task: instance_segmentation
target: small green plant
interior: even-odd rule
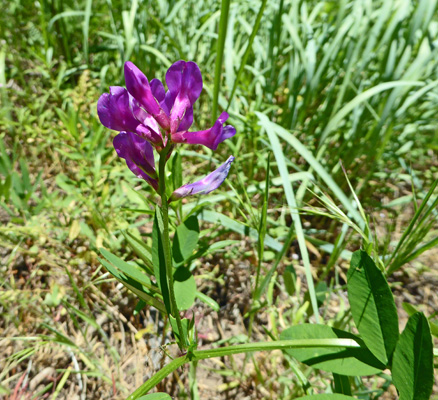
[[[189,261],[194,261],[200,233],[197,212],[192,210],[186,216],[178,204],[172,208],[173,203],[189,195],[208,193],[222,184],[228,174],[233,157],[209,175],[197,182],[181,186],[182,174],[179,155],[174,155],[171,180],[167,178],[166,164],[177,143],[202,144],[214,150],[224,140],[236,133],[232,126],[221,127],[228,115],[224,112],[209,131],[187,132],[193,120],[192,107],[202,89],[202,79],[197,65],[190,62],[178,61],[169,68],[165,78],[169,89],[166,93],[162,83],[156,79],[150,81],[131,63],[125,63],[125,76],[127,88],[112,87],[109,93],[102,95],[98,103],[98,111],[101,122],[109,128],[120,131],[113,142],[118,155],[126,160],[128,166],[136,176],[147,181],[162,199],[155,211],[151,249],[130,235],[130,242],[144,263],[143,270],[126,262],[104,249],[99,250],[103,257],[100,261],[112,275],[139,297],[137,310],[147,304],[155,308],[168,318],[174,336],[182,354],[153,375],[150,379],[131,394],[127,399],[171,399],[166,393],[146,394],[167,376],[188,362],[193,368],[192,379],[196,382],[196,366],[200,360],[258,351],[280,350],[311,367],[333,373],[334,391],[332,395],[307,396],[303,398],[347,398],[352,392],[349,378],[381,374],[383,370],[389,369],[402,399],[428,399],[432,391],[433,381],[433,342],[428,321],[423,313],[416,312],[410,318],[404,331],[399,335],[397,309],[383,270],[378,268],[366,251],[360,250],[353,254],[347,277],[348,296],[353,319],[359,335],[318,323],[318,302],[311,275],[307,276],[314,315],[317,323],[296,325],[283,330],[278,338],[268,342],[255,342],[198,350],[198,335],[195,322],[197,317],[194,311],[191,318],[181,318],[180,311],[191,309],[198,292]],[[268,191],[270,184],[268,171],[266,180],[264,200],[258,230],[258,265],[250,316],[249,337],[262,289],[268,285],[276,266],[261,283],[261,263],[266,235]],[[273,145],[281,175],[287,171],[282,153],[278,151],[278,140],[271,131],[266,116],[259,115]],[[305,254],[304,265],[310,275],[310,266],[299,216],[292,213],[297,237]],[[369,231],[363,210],[354,193],[359,210],[348,208]],[[333,214],[348,224],[349,219],[340,209],[323,200]],[[284,186],[290,209],[296,209],[296,201],[291,186]],[[180,223],[176,227],[172,242],[170,232],[170,210]],[[348,199],[327,176],[328,183],[348,207]],[[361,234],[365,247],[371,251],[373,247],[366,232]],[[325,172],[318,162],[308,155],[323,176]],[[155,168],[154,149],[159,154],[158,173]],[[278,133],[292,140],[287,133],[277,128]],[[350,223],[360,234],[362,228]],[[192,392],[198,392],[192,381]]]

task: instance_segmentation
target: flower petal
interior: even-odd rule
[[[180,60],[172,65],[168,70],[166,74],[166,82],[169,89],[165,102],[167,107],[170,111],[170,127],[172,133],[179,131],[179,126],[188,108],[192,107],[201,94],[203,85],[202,79],[202,75],[199,68],[195,62],[187,62]],[[186,125],[190,119],[185,120]]]
[[[175,95],[182,94],[188,97],[192,105],[199,97],[202,91],[203,84],[201,71],[195,62],[186,62],[181,60],[174,63],[168,70],[166,74],[166,82],[170,92]]]
[[[211,129],[195,132],[177,132],[172,135],[172,141],[176,143],[201,144],[213,150],[216,150],[219,144],[225,140],[235,135],[236,130],[232,125],[223,126],[224,122],[228,119],[228,113],[223,112],[212,127]]]
[[[137,134],[155,144],[161,144],[163,139],[161,135],[159,126],[155,118],[144,110],[135,99],[131,97],[131,108],[134,116],[142,125],[138,126],[136,132]]]
[[[183,117],[182,118],[180,123],[177,129],[177,132],[182,131],[186,131],[190,128],[193,123],[193,107],[188,107]]]
[[[131,132],[122,132],[114,138],[113,143],[115,149],[119,157],[125,159],[129,168],[137,177],[145,180],[153,186],[156,191],[158,188],[157,176],[155,168],[153,149],[152,145],[145,139]]]
[[[161,103],[165,98],[165,89],[163,83],[158,79],[155,78],[151,80],[150,85],[153,96]]]
[[[145,109],[149,113],[154,116],[158,123],[165,129],[169,127],[169,120],[163,109],[161,108],[153,94],[151,87],[147,78],[133,63],[128,61],[124,66],[125,80],[126,86],[129,92]],[[161,92],[156,81],[154,84],[154,91],[161,97]]]
[[[128,130],[131,131],[135,131],[139,123],[135,118],[130,107],[130,96],[126,89],[122,87],[110,87],[110,93],[105,93],[100,96],[97,105],[97,110],[99,118],[102,124],[108,128],[113,130],[122,131]]]
[[[235,158],[232,156],[230,156],[227,161],[215,170],[208,175],[202,179],[196,182],[184,185],[174,191],[170,197],[169,202],[174,201],[179,199],[190,195],[201,194],[207,194],[218,188],[222,184],[226,178],[229,172],[231,165]]]

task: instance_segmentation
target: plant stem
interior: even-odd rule
[[[128,397],[127,400],[134,400],[147,393],[166,377],[178,368],[188,362],[196,362],[200,360],[216,357],[228,356],[234,354],[268,350],[284,350],[296,348],[316,348],[320,347],[341,348],[360,348],[360,345],[353,339],[338,338],[334,339],[302,339],[284,340],[269,342],[262,342],[236,345],[212,349],[202,350],[195,350],[185,355],[175,359],[170,363],[160,370]]]
[[[163,233],[162,237],[166,271],[167,281],[171,306],[171,314],[175,319],[177,324],[179,341],[177,337],[179,348],[183,350],[187,348],[186,339],[183,332],[181,320],[175,296],[173,274],[173,267],[169,233],[168,201],[166,191],[166,182],[165,167],[167,159],[167,156],[170,150],[170,143],[160,152],[159,167],[159,190],[161,198],[161,208],[163,220]]]
[[[192,400],[198,400],[200,399],[198,390],[197,377],[196,378],[197,367],[198,361],[194,361],[190,363],[189,380],[191,399]]]

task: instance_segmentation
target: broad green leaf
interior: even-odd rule
[[[179,267],[174,273],[174,286],[175,294],[177,305],[179,310],[186,310],[190,308],[193,304],[196,296],[196,285],[195,280],[188,268],[183,267]]]
[[[349,396],[341,394],[318,394],[316,395],[310,395],[298,398],[297,400],[347,400],[356,400],[356,398]]]
[[[329,347],[294,349],[286,350],[287,353],[298,360],[314,368],[349,376],[363,376],[372,375],[380,372],[385,367],[373,355],[359,338],[351,333],[339,330],[325,325],[311,324],[303,324],[290,327],[283,331],[280,336],[281,340],[304,339],[326,339],[343,338],[352,339],[360,344],[361,348],[327,348]]]
[[[350,379],[348,376],[336,374],[337,373],[333,373],[334,392],[338,394],[348,395],[352,394],[351,390],[351,386]]]
[[[190,257],[195,249],[197,245],[199,237],[199,226],[197,217],[193,215],[188,218],[181,224],[177,227],[175,235],[173,242],[173,256],[175,263],[181,263]]]
[[[392,369],[393,382],[400,394],[399,400],[428,400],[431,396],[434,381],[433,358],[433,344],[430,329],[427,319],[423,313],[418,312],[410,317],[405,328],[400,337],[394,352],[393,358]]]
[[[417,312],[419,311],[412,305],[408,303],[404,302],[402,305],[403,309],[406,311],[409,316],[411,316]],[[432,335],[438,337],[438,321],[432,321],[429,319],[428,319],[431,332]]]
[[[152,233],[152,259],[154,271],[155,278],[160,289],[162,294],[164,303],[168,314],[171,314],[171,309],[168,285],[166,271],[165,257],[162,237],[163,227],[163,223],[162,216],[160,208],[156,208]]]
[[[159,393],[154,393],[143,396],[138,399],[139,400],[172,400],[172,397],[166,393],[161,393],[161,392]]]
[[[371,257],[364,251],[359,250],[354,253],[351,261],[350,268],[347,275],[347,282],[348,295],[351,308],[351,312],[357,328],[363,340],[370,350],[382,363],[387,364],[394,350],[399,336],[397,312],[393,296],[386,280],[383,274],[377,267]]]

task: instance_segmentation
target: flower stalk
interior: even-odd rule
[[[192,362],[197,362],[201,360],[219,357],[229,356],[234,354],[249,353],[257,351],[266,351],[296,349],[317,348],[323,347],[337,349],[358,349],[362,346],[353,339],[343,338],[337,338],[335,339],[302,339],[282,340],[270,342],[258,342],[246,344],[233,345],[224,347],[202,350],[195,350],[175,359],[160,370],[141,386],[130,395],[126,400],[135,400],[146,394],[159,383],[178,368],[187,363]]]
[[[180,144],[201,145],[214,150],[225,140],[235,135],[236,129],[230,125],[225,125],[229,115],[224,111],[209,129],[198,131],[190,131],[194,119],[193,106],[202,92],[203,84],[201,72],[197,64],[191,61],[180,60],[174,63],[168,70],[165,76],[166,90],[163,82],[156,78],[149,81],[145,74],[130,61],[126,62],[124,68],[126,88],[116,86],[110,87],[109,92],[101,95],[97,104],[97,110],[101,123],[108,128],[119,132],[113,140],[114,147],[119,157],[125,160],[128,167],[137,177],[147,182],[161,198],[161,203],[157,212],[160,218],[159,235],[161,239],[159,261],[155,260],[154,266],[158,271],[155,277],[160,286],[167,313],[171,318],[171,325],[181,350],[184,351],[194,344],[188,337],[190,333],[182,329],[186,327],[187,320],[182,320],[179,312],[174,285],[174,273],[172,251],[169,233],[169,203],[178,201],[182,198],[199,194],[207,194],[216,189],[223,183],[227,176],[234,158],[230,155],[226,162],[201,179],[175,188],[168,198],[167,191],[166,164],[174,148]],[[157,153],[159,157],[157,170],[155,160]]]
[[[178,332],[177,338],[179,337],[178,343],[181,350],[185,350],[187,347],[187,339],[183,332],[181,319],[178,308],[175,295],[173,273],[173,268],[172,257],[169,233],[169,226],[168,203],[166,188],[166,180],[165,167],[168,155],[172,145],[169,142],[166,147],[161,151],[159,161],[159,192],[161,199],[161,208],[163,220],[163,230],[162,235],[167,283],[169,291],[169,295],[171,306],[171,314],[175,319],[177,324]]]

